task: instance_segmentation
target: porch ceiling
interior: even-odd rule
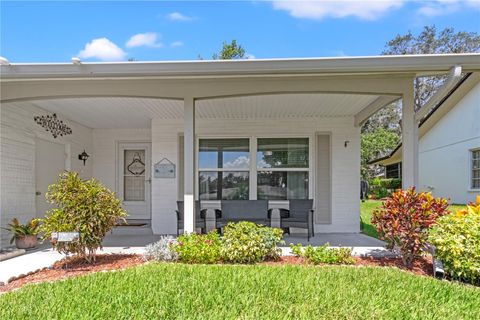
[[[196,104],[196,119],[250,119],[312,117],[340,117],[353,116],[377,99],[379,95],[311,93],[301,94],[276,94],[245,96],[198,100]],[[8,103],[20,107],[32,105],[57,114],[91,128],[149,128],[151,119],[157,118],[164,119],[183,119],[183,100],[142,98],[129,97],[91,97],[87,98],[73,98],[12,102]]]

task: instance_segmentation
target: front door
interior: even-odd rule
[[[66,157],[65,152],[65,145],[40,139],[36,139],[35,152],[36,192],[36,217],[44,217],[46,211],[50,210],[52,207],[46,200],[45,195],[48,190],[48,186],[56,182],[60,173],[65,170],[65,161]]]
[[[123,205],[128,214],[127,219],[150,219],[151,197],[151,160],[150,143],[119,143],[118,168],[118,197],[123,200]]]

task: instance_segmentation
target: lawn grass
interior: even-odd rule
[[[368,200],[364,202],[361,202],[360,209],[361,212],[360,217],[361,229],[362,233],[372,237],[379,238],[375,228],[371,222],[372,215],[373,211],[382,205],[382,201],[378,200]],[[454,212],[465,207],[465,205],[459,204],[452,204],[448,207],[450,211]]]
[[[340,266],[316,267],[301,266],[231,265],[193,265],[152,263],[147,265],[117,272],[99,273],[58,282],[27,286],[17,291],[0,295],[0,319],[480,319],[480,288],[466,286],[415,275],[392,268]]]

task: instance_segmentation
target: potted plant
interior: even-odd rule
[[[34,248],[38,245],[38,240],[37,235],[39,231],[39,220],[33,219],[24,225],[20,224],[17,218],[14,218],[8,226],[8,228],[4,228],[13,234],[13,235],[10,241],[11,245],[15,240],[15,244],[18,249],[29,249]]]

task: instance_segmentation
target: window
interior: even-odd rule
[[[123,166],[124,182],[124,201],[145,201],[145,150],[124,150],[124,162]]]
[[[250,156],[249,139],[200,139],[199,144],[199,157],[198,161],[199,171],[199,200],[249,200],[249,182]]]
[[[385,168],[386,172],[386,178],[389,179],[393,178],[396,179],[400,179],[401,177],[401,163],[394,163],[396,164],[391,164],[386,166]]]
[[[480,149],[476,149],[478,150],[472,150],[471,153],[471,159],[472,163],[471,168],[471,188],[474,189],[480,189]]]
[[[259,138],[257,141],[257,199],[276,200],[299,199],[308,199],[309,171],[309,138]]]

